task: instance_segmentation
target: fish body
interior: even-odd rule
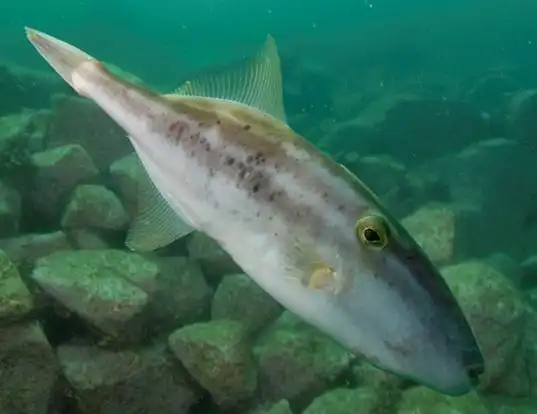
[[[186,84],[173,94],[164,95],[132,84],[112,74],[101,63],[75,47],[43,33],[27,28],[30,41],[55,70],[81,95],[92,100],[126,131],[147,176],[142,214],[134,223],[126,243],[133,249],[149,250],[162,246],[195,229],[205,233],[217,241],[249,276],[282,305],[337,341],[352,352],[379,367],[447,394],[460,395],[470,391],[475,380],[483,371],[483,359],[473,334],[453,295],[433,265],[415,242],[359,179],[287,126],[283,109],[279,60],[274,42],[269,38],[263,50],[240,69],[220,77],[197,80]]]

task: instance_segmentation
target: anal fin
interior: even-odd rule
[[[193,232],[196,229],[192,226],[172,208],[168,202],[160,193],[152,181],[137,155],[136,158],[139,164],[138,173],[138,200],[137,211],[127,235],[125,244],[129,249],[137,251],[151,251],[167,245]]]

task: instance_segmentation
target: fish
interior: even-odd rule
[[[472,329],[459,304],[438,270],[417,243],[374,194],[358,177],[292,129],[285,113],[280,59],[275,40],[269,35],[259,51],[238,64],[216,74],[206,74],[186,82],[173,92],[164,93],[134,84],[114,74],[101,62],[80,49],[50,35],[31,28],[25,28],[28,40],[50,65],[80,96],[91,100],[124,130],[140,162],[142,173],[139,195],[139,210],[126,237],[126,246],[133,251],[150,252],[196,231],[202,232],[217,242],[254,281],[280,304],[360,358],[381,369],[448,395],[462,395],[472,391],[484,371],[483,355]]]

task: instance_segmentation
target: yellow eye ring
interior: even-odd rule
[[[376,248],[380,249],[385,247],[388,243],[390,235],[389,228],[384,218],[380,216],[367,216],[357,220],[355,227],[355,234],[362,244],[368,247]]]

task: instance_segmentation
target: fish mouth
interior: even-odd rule
[[[419,246],[415,245],[408,247],[396,242],[391,245],[389,257],[383,261],[385,269],[380,268],[378,274],[383,275],[397,293],[405,302],[415,315],[422,315],[419,319],[432,343],[436,348],[440,355],[444,355],[447,360],[457,361],[464,373],[465,379],[461,376],[459,386],[455,382],[452,387],[436,390],[449,395],[461,395],[470,391],[480,383],[481,376],[485,371],[485,363],[483,355],[471,326],[455,296],[438,270]],[[431,383],[430,388],[436,388]]]
[[[424,385],[445,395],[458,396],[470,393],[474,389],[485,369],[484,359],[473,332],[455,297],[437,269],[418,247],[399,244],[396,240],[384,249],[363,251],[358,261],[354,252],[345,253],[345,273],[353,274],[353,281],[339,296],[328,293],[312,298],[317,304],[315,323],[326,333],[352,352],[377,367],[417,384]]]

